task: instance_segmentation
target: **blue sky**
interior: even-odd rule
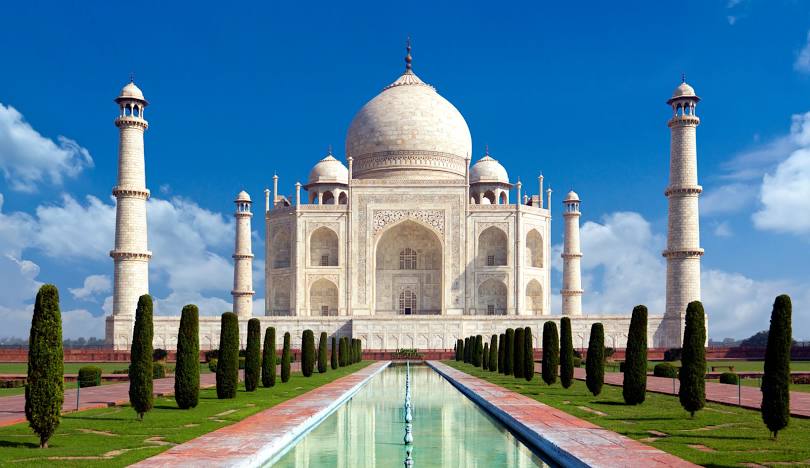
[[[605,3],[509,4],[487,2],[327,3],[264,2],[232,8],[219,3],[180,4],[89,2],[83,10],[60,2],[5,5],[0,42],[6,45],[0,63],[0,309],[1,336],[25,336],[36,286],[49,281],[60,286],[67,336],[102,335],[102,316],[109,307],[114,206],[109,192],[115,182],[117,158],[116,106],[112,101],[131,73],[150,101],[146,140],[147,182],[154,195],[150,205],[151,287],[161,314],[177,313],[185,302],[198,302],[208,314],[222,313],[230,301],[233,196],[243,188],[258,200],[277,172],[283,193],[290,193],[331,144],[342,159],[345,133],[355,112],[402,71],[405,36],[413,39],[414,71],[460,109],[470,127],[477,159],[485,148],[533,193],[540,172],[555,191],[553,207],[559,215],[561,195],[573,186],[583,199],[585,313],[628,313],[635,303],[647,303],[654,313],[663,310],[663,258],[669,141],[667,99],[684,72],[700,96],[698,140],[699,178],[705,189],[701,207],[704,297],[713,338],[742,337],[767,327],[773,296],[784,291],[794,297],[795,336],[810,339],[807,311],[810,297],[810,7],[802,1],[706,0],[702,1]],[[254,252],[262,259],[263,228],[255,221]],[[256,263],[257,304],[263,299],[261,263]],[[555,216],[553,245],[562,243],[561,217]],[[559,270],[553,271],[552,287],[559,290]]]

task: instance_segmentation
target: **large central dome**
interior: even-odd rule
[[[346,154],[353,158],[353,178],[368,179],[407,178],[464,179],[468,156],[471,151],[471,136],[468,126],[459,111],[449,102],[437,93],[433,87],[421,81],[410,69],[410,61],[406,59],[408,66],[404,74],[361,108],[352,121],[346,138]]]

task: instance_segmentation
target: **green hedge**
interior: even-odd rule
[[[328,338],[326,332],[322,332],[319,337],[318,354],[318,358],[317,367],[319,373],[327,373],[327,368]]]
[[[490,371],[494,372],[499,370],[498,367],[499,362],[500,350],[498,344],[498,339],[496,334],[493,334],[490,339],[489,352],[489,362],[488,367]]]
[[[101,384],[101,380],[102,370],[100,367],[92,366],[84,366],[79,369],[77,377],[80,389],[81,388],[97,386]]]
[[[513,365],[513,374],[515,378],[524,378],[525,374],[525,343],[524,338],[525,328],[518,328],[514,330],[513,354],[514,358]]]
[[[262,370],[262,383],[263,387],[271,387],[275,385],[276,377],[276,365],[277,361],[276,356],[276,344],[275,327],[268,327],[265,332],[263,347]]]
[[[561,317],[560,338],[560,380],[562,387],[567,389],[572,385],[574,376],[572,327],[570,317]]]
[[[631,405],[641,404],[645,401],[647,373],[647,330],[648,312],[646,306],[639,305],[633,308],[628,335],[624,364],[623,375],[623,397],[626,404]]]
[[[140,296],[137,307],[130,355],[131,361],[129,369],[129,396],[131,405],[138,415],[139,419],[143,419],[144,414],[153,408],[153,350],[152,346],[153,338],[153,324],[152,319],[153,307],[152,298],[148,294]]]
[[[153,379],[158,379],[167,377],[166,376],[167,370],[167,366],[161,363],[157,362],[153,364]]]
[[[244,378],[245,390],[249,392],[255,391],[258,387],[261,374],[261,324],[258,318],[252,318],[248,321],[247,334],[247,340],[245,358],[245,369]]]
[[[512,375],[514,367],[514,340],[515,332],[513,328],[508,328],[505,333],[504,360],[504,375]]]
[[[559,363],[559,340],[556,323],[547,320],[544,324],[542,341],[543,347],[542,372],[542,379],[547,385],[551,385],[556,382]]]
[[[211,358],[208,363],[208,367],[209,369],[212,373],[216,373],[217,372],[218,358]]]
[[[720,375],[719,379],[719,383],[736,385],[739,384],[739,377],[736,373],[730,372],[725,372]]]
[[[177,356],[175,370],[175,399],[179,408],[184,409],[196,407],[198,403],[199,395],[200,368],[199,363],[199,333],[198,310],[197,306],[190,304],[183,307],[178,331]]]
[[[693,417],[696,412],[705,406],[705,381],[706,367],[705,350],[706,334],[704,309],[700,301],[692,301],[687,305],[682,352],[682,365],[678,375],[680,383],[679,392],[679,399],[683,408]]]
[[[761,387],[762,393],[761,413],[764,422],[775,439],[780,430],[784,429],[790,422],[790,394],[789,390],[790,380],[790,353],[792,342],[792,301],[788,295],[781,295],[775,298],[772,311],[765,357],[764,370]]]
[[[218,399],[228,399],[235,398],[238,384],[240,363],[239,350],[239,336],[238,319],[237,315],[231,312],[222,313],[221,319],[220,344],[216,378],[216,391]]]
[[[663,362],[655,365],[653,371],[653,375],[657,377],[676,378],[678,375],[678,368],[668,362]]]
[[[589,344],[586,357],[586,385],[590,392],[595,396],[599,395],[603,386],[604,380],[605,346],[604,348],[604,329],[602,323],[592,323],[589,340]]]
[[[303,331],[302,338],[302,349],[301,366],[302,374],[306,377],[310,377],[313,373],[314,365],[316,358],[315,352],[314,335],[313,331],[309,329]]]
[[[281,382],[284,383],[288,382],[290,375],[291,352],[290,347],[290,343],[291,337],[289,332],[285,332],[283,340],[283,346],[281,362]]]
[[[338,353],[338,346],[336,337],[331,337],[331,349],[330,362],[330,366],[333,370],[339,368]]]

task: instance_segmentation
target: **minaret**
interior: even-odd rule
[[[252,288],[252,262],[253,258],[251,242],[251,220],[252,216],[251,207],[252,202],[249,196],[245,191],[241,191],[235,200],[236,210],[234,215],[236,220],[235,251],[233,255],[234,263],[234,285],[231,293],[233,297],[233,311],[240,318],[250,318],[252,314],[253,296],[255,292]]]
[[[149,292],[148,275],[148,263],[152,255],[147,246],[147,229],[146,202],[150,195],[145,183],[144,134],[149,124],[144,118],[144,109],[148,104],[142,92],[134,83],[129,82],[114,101],[119,105],[120,112],[114,123],[119,129],[118,177],[117,184],[112,191],[117,200],[115,238],[115,245],[110,254],[114,261],[113,316],[134,316],[139,297]]]
[[[580,248],[580,232],[579,219],[581,214],[580,209],[580,200],[576,192],[572,190],[566,196],[563,202],[565,210],[563,214],[565,227],[564,234],[564,247],[561,255],[563,259],[563,286],[561,290],[562,302],[562,315],[567,316],[582,316],[582,296],[583,292],[581,282],[581,260],[582,254]]]
[[[671,319],[678,319],[679,326],[667,334],[668,346],[677,347],[681,345],[682,325],[681,319],[689,302],[700,299],[700,258],[703,254],[699,240],[699,217],[698,200],[703,188],[698,184],[697,170],[696,129],[700,122],[695,113],[696,105],[700,99],[684,79],[667,102],[672,108],[673,114],[668,123],[671,133],[669,184],[664,192],[668,200],[668,228],[667,247],[662,255],[667,259],[666,302],[665,316]]]

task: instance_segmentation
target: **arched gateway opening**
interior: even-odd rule
[[[438,236],[430,229],[417,222],[406,220],[387,229],[380,237],[375,248],[375,268],[374,293],[375,315],[439,315],[442,310],[442,245]]]

